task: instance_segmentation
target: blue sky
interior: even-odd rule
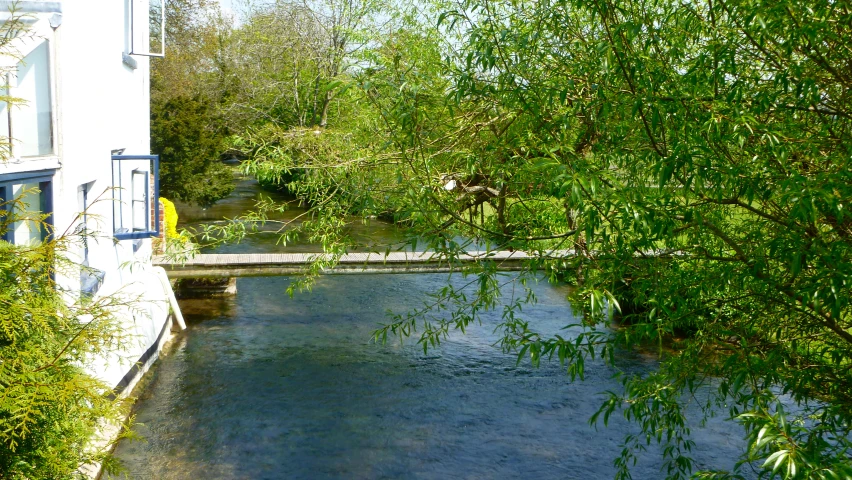
[[[224,11],[228,11],[232,12],[233,10],[233,1],[231,0],[218,0],[223,10]]]
[[[234,15],[235,25],[239,25],[241,23],[237,17],[234,6],[238,4],[239,0],[216,0],[221,5],[221,9],[224,13],[228,13]]]

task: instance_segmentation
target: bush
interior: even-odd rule
[[[111,313],[121,303],[114,297],[80,298],[72,302],[57,287],[55,278],[66,272],[73,275],[81,267],[64,258],[59,252],[67,251],[75,239],[61,237],[37,245],[20,247],[0,240],[0,379],[0,479],[65,479],[79,477],[79,466],[94,462],[103,462],[107,457],[106,450],[93,450],[89,442],[105,420],[112,422],[121,418],[120,404],[111,398],[109,386],[88,374],[82,366],[104,352],[118,348],[125,337]],[[13,208],[6,208],[7,214],[0,217],[0,236],[16,221]],[[7,207],[14,201],[0,203],[0,209]]]
[[[161,191],[167,197],[198,204],[207,205],[227,196],[233,189],[233,174],[230,168],[218,160],[224,148],[224,137],[213,127],[217,122],[210,106],[204,99],[196,98],[176,97],[163,102],[153,102],[151,106],[151,148],[153,153],[160,155],[160,167]]]
[[[164,224],[166,238],[172,240],[181,238],[177,230],[178,215],[174,203],[164,197],[160,197],[160,202],[162,202],[164,209],[164,214],[165,226]]]

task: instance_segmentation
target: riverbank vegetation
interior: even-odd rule
[[[166,3],[168,20],[165,34],[169,52],[168,58],[151,63],[151,152],[160,156],[161,193],[167,198],[203,205],[208,205],[226,196],[233,190],[231,170],[219,160],[225,152],[225,140],[229,132],[224,113],[220,107],[227,94],[211,73],[215,72],[215,54],[220,34],[226,34],[227,29],[206,0],[186,0]]]
[[[0,240],[0,265],[4,274],[0,276],[0,409],[0,479],[63,479],[84,477],[82,467],[99,462],[109,471],[116,467],[108,454],[115,440],[98,446],[93,443],[107,425],[119,424],[124,417],[123,401],[114,398],[108,385],[89,374],[85,367],[108,351],[120,351],[128,336],[118,328],[113,312],[133,303],[115,296],[92,299],[85,297],[73,298],[56,279],[80,277],[81,266],[58,253],[78,250],[86,235],[56,235],[55,239],[32,245],[15,245]],[[36,228],[52,229],[45,217],[22,214],[26,209],[19,198],[0,203],[4,214],[0,216],[0,238],[16,224],[27,223]]]
[[[846,3],[727,0],[691,3],[650,0],[561,0],[521,2],[471,0],[402,6],[362,0],[330,0],[326,2],[280,2],[247,10],[240,26],[219,29],[201,76],[216,83],[216,110],[247,170],[312,204],[308,221],[285,232],[285,239],[301,230],[334,254],[346,251],[345,215],[388,217],[409,229],[411,242],[453,256],[477,241],[501,249],[570,251],[561,258],[534,262],[530,268],[576,284],[571,303],[584,312],[583,333],[576,338],[540,337],[516,305],[506,310],[502,347],[536,363],[542,358],[559,359],[574,376],[582,377],[584,361],[600,356],[618,368],[613,349],[659,342],[677,332],[689,332],[652,375],[622,376],[624,390],[609,393],[595,421],[604,422],[617,412],[636,422],[642,434],[625,438],[618,478],[629,478],[629,467],[651,442],[662,444],[668,478],[684,478],[695,472],[684,405],[697,402],[707,415],[724,415],[743,426],[749,445],[733,472],[701,471],[705,478],[735,478],[752,467],[782,478],[851,478],[852,306],[852,221],[847,200],[852,198],[852,51],[852,12]],[[480,309],[493,307],[500,276],[486,264],[468,273],[479,275],[480,294],[472,297],[448,288],[441,291],[435,305],[458,305],[453,312],[424,317],[426,310],[398,317],[377,333],[377,338],[415,334],[426,347],[440,342],[449,330],[467,328]],[[230,228],[234,239],[245,234],[276,205],[266,205]],[[608,309],[621,307],[625,318],[619,328],[610,330]]]

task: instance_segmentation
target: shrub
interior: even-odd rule
[[[166,239],[176,239],[181,238],[177,230],[178,215],[174,203],[164,197],[160,197],[160,202],[162,202],[164,208],[165,232]]]
[[[115,297],[79,298],[73,301],[58,288],[55,279],[65,273],[74,274],[80,267],[62,256],[76,239],[61,237],[37,245],[18,246],[0,240],[0,380],[0,479],[66,479],[80,477],[79,466],[95,462],[102,462],[108,458],[106,449],[95,450],[89,442],[105,421],[113,422],[121,418],[120,403],[112,398],[110,387],[87,373],[83,367],[94,357],[119,347],[125,337],[111,312],[122,303]],[[7,214],[0,217],[0,236],[16,221],[15,209],[5,208],[14,201],[0,203]]]
[[[160,176],[162,193],[171,198],[202,205],[208,205],[228,195],[233,189],[233,174],[230,168],[218,160],[224,148],[223,137],[213,126],[216,122],[209,102],[201,98],[176,97],[161,103],[153,102],[151,106],[151,149],[153,153],[160,155]]]

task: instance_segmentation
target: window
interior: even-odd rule
[[[13,69],[5,74],[0,89],[0,96],[21,99],[10,105],[5,101],[0,101],[0,146],[5,150],[6,156],[24,157],[45,156],[53,153],[53,126],[52,101],[50,89],[50,51],[48,42],[44,41],[23,58]]]
[[[131,186],[132,184],[131,195],[132,227],[133,232],[145,231],[149,230],[150,217],[149,190],[149,178],[150,174],[148,170],[133,169],[131,176]]]
[[[163,57],[165,42],[165,0],[129,0],[130,4],[131,49],[129,54],[157,57]]]
[[[53,207],[52,202],[52,171],[32,173],[7,175],[0,176],[0,208],[11,214],[13,221],[2,234],[2,240],[18,245],[32,245],[47,240],[51,232]]]
[[[159,157],[154,155],[113,155],[112,160],[113,192],[113,215],[114,237],[119,240],[148,238],[158,236],[159,232]]]
[[[79,253],[81,261],[80,278],[80,292],[82,297],[90,298],[95,295],[103,283],[105,276],[105,272],[91,267],[89,260],[89,243],[92,237],[92,233],[89,229],[88,224],[88,210],[90,206],[90,193],[94,185],[94,182],[78,186],[78,207],[81,214],[76,232],[80,237],[80,249]]]
[[[79,223],[75,232],[80,235],[81,239],[79,255],[83,266],[89,266],[89,238],[90,232],[88,222],[88,210],[90,206],[90,200],[89,195],[95,182],[80,185],[77,192],[78,202],[78,210],[80,213]]]

